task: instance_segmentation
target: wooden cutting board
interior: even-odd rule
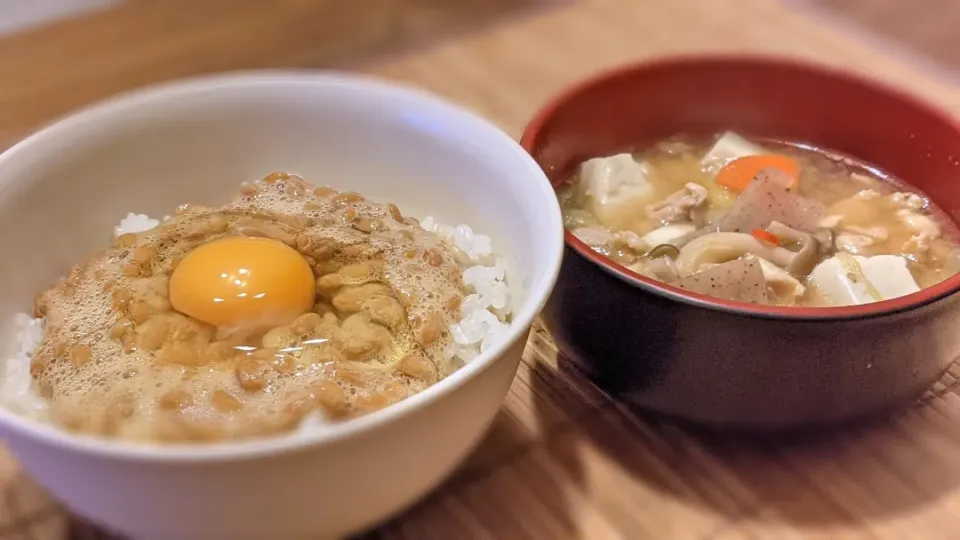
[[[666,54],[717,51],[786,54],[847,67],[902,86],[960,114],[960,89],[950,86],[954,75],[906,53],[857,41],[818,19],[772,0],[569,0],[355,0],[351,2],[332,0],[129,0],[115,8],[0,39],[0,141],[11,143],[40,124],[88,102],[147,83],[211,71],[258,67],[334,67],[358,70],[424,87],[468,106],[517,136],[540,103],[571,81],[622,62]],[[943,539],[960,538],[960,369],[954,368],[916,407],[885,422],[808,443],[761,444],[731,439],[700,437],[611,401],[559,356],[548,334],[536,328],[507,401],[485,440],[453,478],[414,508],[365,536],[372,538],[621,539]],[[0,539],[106,538],[102,533],[74,521],[18,470],[9,458],[0,454]]]

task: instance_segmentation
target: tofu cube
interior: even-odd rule
[[[827,300],[835,305],[857,305],[904,296],[921,290],[908,270],[906,259],[896,255],[881,255],[870,257],[842,255],[829,258],[815,267],[810,276],[811,280]]]
[[[702,160],[702,164],[705,170],[716,173],[728,163],[739,158],[752,155],[758,155],[766,153],[762,148],[748,141],[735,133],[727,131],[723,134]]]
[[[650,170],[646,163],[637,162],[632,155],[624,153],[609,157],[589,159],[580,166],[580,186],[588,200],[592,211],[602,224],[619,229],[624,224],[620,221],[625,217],[635,217],[638,211],[642,213],[642,206],[652,194],[652,186],[649,180]]]

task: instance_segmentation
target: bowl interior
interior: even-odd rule
[[[928,195],[955,224],[960,212],[960,131],[952,119],[905,94],[842,72],[788,60],[759,57],[693,57],[655,61],[605,73],[565,92],[541,110],[528,127],[521,142],[543,168],[554,185],[559,185],[579,163],[590,158],[628,151],[675,134],[708,135],[729,130],[752,136],[811,143],[862,159],[899,178]],[[670,289],[675,296],[700,297],[646,279],[593,253],[590,249],[567,233],[567,245],[614,271],[660,289]],[[895,307],[934,293],[943,294],[960,287],[960,277],[953,277],[935,287],[910,296],[869,305],[875,307]],[[818,312],[852,313],[873,308],[810,310]],[[760,311],[799,313],[805,308],[772,308]],[[704,304],[736,304],[712,301],[702,297]]]
[[[377,200],[396,203],[406,215],[432,215],[447,224],[465,223],[493,238],[494,249],[510,260],[515,315],[532,319],[553,284],[562,248],[559,211],[552,190],[534,161],[504,133],[470,114],[421,93],[360,79],[330,75],[290,74],[244,74],[198,80],[135,94],[77,114],[25,140],[0,157],[0,246],[6,262],[0,266],[0,319],[5,325],[17,312],[31,312],[34,294],[61,278],[71,266],[110,242],[113,228],[129,211],[161,218],[183,203],[219,204],[236,194],[241,182],[255,180],[276,169],[295,173],[314,183],[359,192]]]

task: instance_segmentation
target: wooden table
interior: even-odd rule
[[[517,137],[534,109],[562,86],[592,72],[633,59],[663,54],[703,51],[742,51],[790,54],[852,68],[905,86],[950,110],[960,112],[960,89],[945,86],[949,73],[920,72],[773,0],[582,0],[576,1],[522,0],[129,0],[119,7],[0,39],[0,139],[9,144],[42,123],[88,102],[131,87],[196,73],[254,67],[337,67],[360,70],[421,86],[471,107]],[[944,377],[915,408],[881,424],[803,444],[762,444],[698,436],[618,405],[567,365],[543,330],[537,328],[505,404],[486,440],[452,479],[410,511],[368,534],[370,538],[445,539],[449,538],[740,539],[960,538],[960,367]],[[0,516],[0,538],[47,540],[102,536],[71,521],[6,458],[0,455],[0,479],[6,510]]]

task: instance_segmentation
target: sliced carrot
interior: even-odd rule
[[[761,241],[770,244],[779,246],[781,242],[780,238],[776,235],[770,232],[763,229],[753,229],[751,232],[752,236]]]
[[[798,182],[799,172],[799,164],[791,158],[783,155],[766,154],[741,157],[730,162],[719,171],[715,179],[717,184],[738,192],[744,191],[758,173],[769,168],[775,168],[786,172],[791,178],[789,189],[795,189]]]

